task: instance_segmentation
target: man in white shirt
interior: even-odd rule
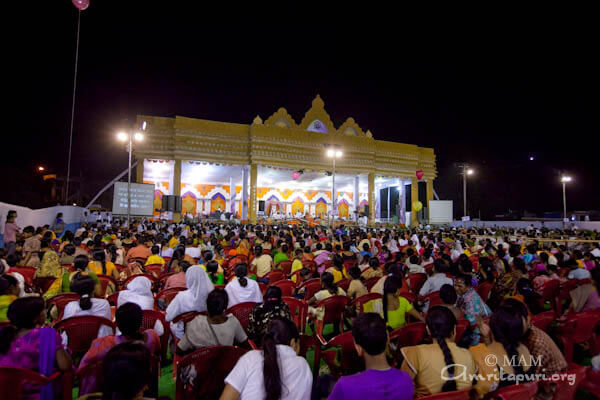
[[[422,287],[419,292],[419,296],[425,296],[432,292],[439,291],[444,284],[448,284],[453,285],[452,279],[447,277],[444,272],[446,268],[445,262],[441,259],[436,259],[434,262],[434,274],[427,279]]]
[[[595,245],[594,243],[594,248],[591,252],[592,255],[594,255],[594,257],[599,258],[600,256],[600,243],[596,243]]]

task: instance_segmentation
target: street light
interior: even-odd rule
[[[127,228],[131,227],[130,226],[131,199],[130,193],[131,185],[132,152],[132,146],[134,140],[139,142],[143,140],[144,136],[141,132],[135,132],[131,131],[127,132],[122,131],[117,134],[117,139],[122,142],[128,142],[127,148],[128,154],[128,179],[127,196],[128,200],[127,211]],[[142,125],[142,129],[145,129],[146,125],[145,120]]]
[[[327,150],[327,157],[331,158],[333,163],[332,184],[332,213],[329,213],[333,215],[333,212],[336,208],[336,189],[335,185],[336,165],[336,159],[343,157],[343,152],[335,145],[330,145]],[[328,221],[330,226],[331,224],[330,219]]]
[[[561,179],[563,191],[563,228],[564,228],[566,217],[567,219],[566,204],[566,183],[572,181],[572,178],[569,176],[562,176]]]
[[[45,167],[41,166],[38,166],[37,170],[40,172],[41,172],[45,171]]]
[[[467,204],[466,195],[467,175],[471,175],[474,174],[474,170],[463,164],[463,165],[459,166],[462,168],[463,182],[463,201],[464,205],[463,216],[467,216]]]

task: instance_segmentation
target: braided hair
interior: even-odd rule
[[[452,354],[445,340],[452,336],[457,322],[453,313],[447,308],[443,306],[434,306],[429,311],[426,318],[426,323],[432,338],[436,340],[442,351],[447,369],[448,377],[442,387],[442,392],[454,391],[457,389],[456,382],[454,378],[454,362]]]

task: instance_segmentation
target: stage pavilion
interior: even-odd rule
[[[222,122],[176,116],[172,118],[138,115],[138,125],[146,121],[145,140],[135,146],[134,153],[137,160],[137,182],[155,184],[155,209],[160,209],[163,195],[176,195],[182,197],[182,214],[187,217],[206,217],[217,212],[230,212],[242,220],[254,223],[263,219],[301,216],[310,220],[327,220],[328,216],[339,220],[356,221],[361,215],[367,217],[370,224],[377,222],[395,222],[413,225],[427,220],[428,201],[434,199],[433,183],[436,176],[434,149],[408,144],[376,140],[369,130],[365,131],[350,117],[341,126],[335,127],[325,109],[323,100],[317,96],[299,124],[283,107],[263,121],[258,115],[250,124]],[[335,196],[332,200],[333,158],[328,157],[328,149],[341,152],[341,157],[335,160]],[[423,211],[411,213],[411,204],[418,199],[423,205]],[[178,220],[182,215],[178,214],[173,217]]]

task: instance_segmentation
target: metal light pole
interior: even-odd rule
[[[123,141],[127,141],[128,143],[127,149],[128,153],[128,175],[127,198],[127,228],[131,227],[130,226],[131,208],[131,179],[132,157],[132,152],[133,140],[142,141],[144,137],[142,133],[138,132],[134,132],[133,129],[126,132],[119,132],[117,135],[118,140]],[[146,126],[145,120],[142,124],[142,130],[145,130]]]
[[[330,215],[328,219],[328,225],[331,226],[331,219],[333,219],[334,215],[333,213],[336,208],[336,189],[335,185],[336,167],[336,158],[341,158],[343,154],[341,150],[340,150],[335,146],[330,146],[327,152],[327,156],[331,158],[333,162],[332,185],[332,209]]]
[[[567,176],[562,176],[561,180],[562,184],[563,194],[563,229],[565,228],[567,216],[566,199],[566,183],[571,181],[572,179],[571,177]]]
[[[463,182],[463,217],[468,215],[467,214],[467,182],[467,175],[472,175],[474,172],[474,170],[469,168],[468,165],[464,164],[460,166],[462,168]],[[465,222],[465,227],[466,225],[466,220]]]

